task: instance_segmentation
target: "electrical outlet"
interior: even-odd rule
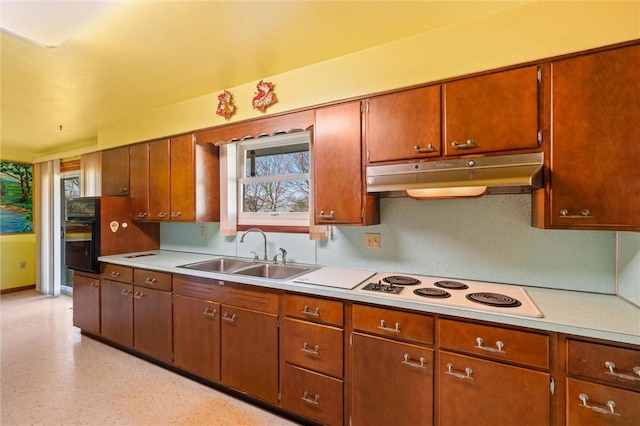
[[[19,264],[20,269],[26,269],[26,261],[21,261]]]
[[[205,239],[206,235],[206,230],[205,226],[201,226],[200,229],[200,237],[201,239]]]
[[[378,249],[381,247],[381,237],[379,233],[366,233],[365,236],[365,248],[369,248]]]

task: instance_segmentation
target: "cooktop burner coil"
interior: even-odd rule
[[[516,307],[521,306],[521,302],[514,298],[509,296],[497,293],[485,292],[479,292],[475,293],[470,293],[466,295],[466,298],[471,301],[491,306],[502,307]]]
[[[412,291],[417,295],[430,298],[447,298],[452,297],[450,293],[442,289],[432,288],[419,288]]]
[[[467,289],[470,287],[462,282],[446,280],[441,280],[443,281],[437,281],[433,284],[437,287],[438,287],[455,290],[462,290]]]
[[[392,285],[403,285],[410,286],[417,285],[421,284],[421,281],[415,278],[406,276],[394,275],[383,278],[383,281]]]

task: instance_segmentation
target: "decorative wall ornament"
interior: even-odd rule
[[[227,121],[235,112],[236,107],[234,106],[232,94],[228,90],[224,90],[223,93],[219,94],[218,97],[219,102],[217,107],[216,114],[223,117]]]
[[[0,161],[0,234],[29,233],[33,233],[33,211],[32,198],[33,190],[32,186],[33,166],[29,164],[16,162]]]
[[[257,92],[252,101],[253,108],[258,110],[263,113],[264,113],[267,107],[277,102],[277,98],[273,90],[273,84],[270,82],[264,82],[262,79],[257,85]]]

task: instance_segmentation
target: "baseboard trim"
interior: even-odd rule
[[[11,288],[5,289],[0,290],[0,294],[3,294],[15,292],[35,289],[35,284],[31,284],[33,285],[29,285]]]

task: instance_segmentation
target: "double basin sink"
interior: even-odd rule
[[[287,280],[311,271],[318,268],[303,266],[295,266],[275,264],[263,264],[250,261],[226,258],[217,259],[177,266],[183,268],[208,272],[214,272],[256,277],[277,280]]]

